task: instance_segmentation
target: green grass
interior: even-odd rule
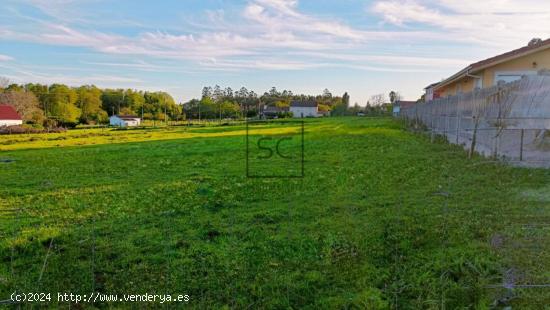
[[[428,309],[488,308],[493,301],[513,293],[512,306],[531,308],[550,303],[550,289],[515,289],[511,291],[490,286],[502,283],[506,269],[522,275],[519,283],[550,283],[549,230],[543,225],[525,228],[525,224],[547,224],[549,217],[547,190],[550,174],[547,170],[513,168],[476,158],[469,160],[463,149],[407,132],[394,120],[382,118],[334,118],[305,120],[305,177],[296,179],[246,179],[245,128],[241,126],[118,131],[95,129],[70,131],[62,134],[0,137],[0,209],[0,300],[7,299],[12,290],[85,293],[190,294],[189,308],[307,308]],[[296,133],[295,127],[288,125],[252,129],[253,137]],[[137,305],[99,304],[95,307],[133,307]],[[4,164],[1,159],[15,160]]]

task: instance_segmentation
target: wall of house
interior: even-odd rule
[[[434,91],[433,87],[431,87],[424,90],[426,91],[425,94],[425,102],[430,101],[434,99]]]
[[[495,85],[495,78],[497,73],[509,73],[513,74],[515,72],[520,75],[536,75],[539,70],[546,69],[550,69],[550,49],[544,50],[528,55],[490,67],[478,72],[476,72],[472,75],[480,76],[482,79],[482,88],[490,87]],[[471,77],[467,77],[439,89],[441,93],[441,97],[453,96],[458,94],[459,84],[462,89],[462,93],[465,93],[473,91],[476,79]]]
[[[7,126],[22,125],[23,123],[23,121],[21,120],[0,120],[0,126]]]
[[[125,127],[126,125],[126,123],[121,119],[117,117],[110,117],[110,125],[113,126],[118,126]]]
[[[294,117],[297,118],[301,117],[303,113],[303,117],[318,117],[317,107],[290,107],[290,112],[292,112]]]
[[[501,71],[531,71],[532,74],[536,74],[539,70],[546,69],[550,69],[550,48],[542,51],[535,53],[522,57],[485,69],[482,74],[478,74],[483,76],[483,88],[489,87],[495,85],[495,73]],[[536,63],[536,66],[533,64]]]
[[[119,126],[124,127],[128,126],[130,127],[135,126],[139,126],[141,122],[141,120],[140,119],[128,120],[124,120],[117,117],[112,117],[114,116],[110,117],[110,125],[113,126]]]
[[[443,97],[453,96],[459,93],[460,92],[465,93],[473,91],[475,84],[475,79],[471,77],[465,77],[461,79],[442,88],[438,89],[439,93],[440,91],[440,96]]]

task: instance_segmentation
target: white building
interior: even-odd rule
[[[139,126],[141,123],[141,118],[138,117],[133,115],[112,115],[110,118],[110,125],[113,126],[126,127],[130,127]]]
[[[417,103],[414,101],[409,101],[397,100],[393,105],[393,116],[396,117],[400,116],[401,110],[407,108],[409,108],[415,105]]]
[[[7,126],[22,125],[23,121],[21,117],[12,106],[6,105],[0,105],[0,126]]]
[[[424,89],[425,91],[425,99],[424,97],[425,102],[428,102],[433,100],[439,98],[439,95],[435,93],[435,86],[436,86],[440,83],[434,83],[432,84],[431,84]]]
[[[290,106],[290,112],[292,112],[294,118],[309,117],[317,117],[321,116],[318,111],[318,104],[315,102],[311,102],[293,101]]]

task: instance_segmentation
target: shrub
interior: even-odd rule
[[[65,128],[61,128],[61,127],[46,129],[40,128],[35,128],[31,126],[15,125],[13,126],[4,126],[0,127],[0,134],[19,134],[40,133],[45,133],[49,132],[52,133],[56,133],[65,132],[66,130]]]
[[[291,118],[293,117],[293,113],[291,112],[280,112],[278,113],[277,114],[277,118]]]

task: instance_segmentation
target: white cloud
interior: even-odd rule
[[[250,68],[271,68],[277,70],[284,68],[291,69],[291,61],[274,62],[269,58],[281,51],[321,51],[355,45],[364,40],[366,33],[352,28],[338,21],[327,18],[318,18],[298,12],[298,1],[289,0],[253,0],[243,8],[242,13],[245,19],[241,25],[233,25],[223,22],[224,11],[208,12],[207,16],[212,22],[209,31],[182,34],[159,31],[143,32],[134,36],[126,36],[90,30],[85,30],[78,26],[67,24],[65,19],[58,23],[47,21],[30,21],[38,24],[40,31],[22,31],[18,29],[7,29],[5,37],[13,40],[30,41],[55,45],[85,47],[109,54],[136,55],[157,58],[177,59],[193,61],[197,64],[206,66],[213,61],[233,67]],[[58,0],[53,9],[48,7],[45,0],[29,0],[52,16],[56,16],[55,8],[74,2],[71,0]],[[315,62],[309,59],[302,65],[296,64],[296,68],[314,67]]]
[[[419,67],[454,68],[457,66],[461,66],[472,60],[470,59],[461,59],[438,57],[418,57],[412,56],[392,55],[360,54],[340,53],[336,55],[311,52],[299,52],[295,55],[307,56],[317,58],[325,58],[333,60],[339,60],[356,63],[376,63],[374,64],[395,67]]]
[[[527,0],[525,7],[519,1],[493,0],[439,0],[377,0],[368,9],[368,15],[354,27],[344,20],[346,16],[330,15],[317,16],[303,11],[298,0],[248,0],[241,6],[230,5],[223,10],[208,11],[182,20],[155,23],[147,22],[147,27],[135,26],[129,22],[124,27],[133,31],[109,32],[102,29],[109,29],[97,8],[87,11],[79,4],[98,0],[20,0],[30,2],[45,13],[28,18],[17,16],[22,25],[1,25],[0,36],[8,40],[65,46],[82,47],[92,52],[92,57],[80,60],[85,69],[97,74],[86,76],[81,72],[47,70],[58,73],[67,72],[68,76],[46,74],[46,69],[25,68],[28,74],[17,74],[30,80],[47,82],[57,79],[68,84],[97,83],[112,83],[120,87],[134,83],[131,77],[118,76],[119,71],[173,72],[215,70],[234,72],[246,70],[311,70],[330,67],[378,72],[410,73],[429,72],[436,73],[419,75],[420,85],[415,86],[420,91],[424,83],[450,74],[482,56],[471,50],[484,48],[491,57],[492,49],[504,49],[518,47],[518,42],[525,43],[533,36],[545,37],[544,33],[550,31],[548,3],[535,0]],[[531,8],[537,8],[538,14],[530,14]],[[124,20],[124,11],[116,14]]]
[[[90,75],[86,74],[81,75],[59,74],[54,74],[43,72],[39,72],[32,70],[28,70],[15,68],[11,68],[15,74],[8,74],[5,76],[18,83],[27,83],[29,82],[47,84],[57,83],[66,84],[72,86],[78,86],[86,84],[93,84],[102,87],[130,87],[134,88],[138,85],[143,85],[143,80],[129,77],[103,74],[94,74]]]
[[[431,9],[423,6],[413,1],[400,1],[396,0],[394,1],[378,1],[373,7],[373,11],[382,15],[382,16],[387,22],[401,26],[406,22],[411,22],[440,23],[443,17],[437,10]]]
[[[255,21],[265,26],[264,30],[285,32],[314,35],[323,35],[331,37],[333,39],[343,39],[360,40],[365,39],[365,35],[362,31],[354,29],[338,21],[327,18],[318,18],[301,13],[297,9],[298,1],[288,0],[257,0],[247,5],[245,9],[243,15],[250,20]],[[307,40],[307,35],[302,37]]]
[[[378,55],[374,52],[367,55],[350,55],[348,51],[367,51],[371,48],[386,45],[394,46],[441,39],[441,35],[428,30],[373,30],[357,29],[329,16],[319,17],[301,12],[297,0],[250,0],[241,10],[241,22],[227,21],[224,10],[208,11],[204,15],[208,21],[202,29],[199,23],[194,24],[198,31],[189,32],[145,31],[132,36],[96,31],[67,19],[59,17],[63,7],[75,3],[86,2],[94,0],[55,0],[50,8],[47,0],[28,0],[58,21],[42,21],[31,18],[27,23],[34,23],[41,29],[25,28],[5,29],[5,37],[14,40],[29,41],[55,45],[85,47],[105,54],[130,55],[144,58],[188,61],[211,71],[215,64],[223,70],[257,69],[270,70],[295,70],[316,68],[325,66],[358,67],[378,69],[382,64],[392,71],[429,70],[457,65],[460,60],[424,57],[416,57],[413,52],[408,55]],[[405,25],[410,22],[445,23],[445,16],[436,9],[429,9],[419,3],[412,1],[391,0],[378,2],[373,9],[387,21],[399,25]],[[172,71],[165,67],[141,64],[126,64],[128,68],[151,71]]]
[[[139,60],[140,61],[126,63],[124,62],[94,62],[82,61],[83,64],[93,66],[87,68],[97,68],[99,66],[103,67],[124,68],[148,72],[161,72],[165,73],[168,72],[181,73],[185,73],[192,74],[197,73],[197,71],[189,70],[177,65],[160,65],[154,64]]]
[[[10,61],[15,59],[9,56],[0,54],[0,61]]]
[[[244,69],[269,70],[301,70],[322,67],[328,65],[321,63],[313,63],[280,59],[263,59],[261,60],[224,60],[220,61],[214,60],[201,62],[201,65],[211,70],[228,71],[239,71]]]
[[[448,0],[382,0],[376,2],[371,8],[372,12],[379,15],[388,23],[403,27],[420,25],[432,27],[432,31],[441,33],[441,35],[458,42],[468,42],[477,46],[490,46],[504,48],[510,48],[519,47],[518,42],[525,44],[533,37],[540,37],[545,38],[550,37],[550,3],[546,0],[486,0],[482,1],[474,0],[464,0],[460,1]]]

